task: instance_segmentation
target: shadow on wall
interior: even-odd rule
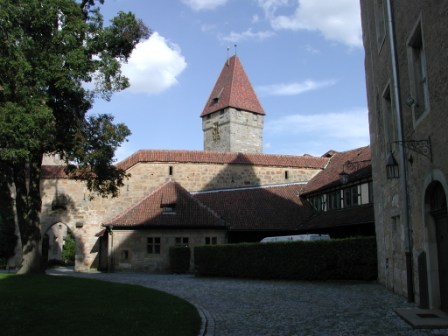
[[[291,180],[286,169],[278,168],[276,180],[278,185],[278,176],[284,179],[284,186],[276,186],[260,187],[260,180],[250,159],[245,155],[240,153],[234,161],[224,167],[218,175],[200,192],[195,195],[197,199],[215,211],[225,222],[229,223],[228,243],[257,242],[268,236],[288,235],[297,233],[299,223],[309,216],[313,209],[307,204],[303,204],[300,195],[303,185],[296,183],[301,181]],[[214,185],[223,183],[228,186],[218,191],[212,190]]]

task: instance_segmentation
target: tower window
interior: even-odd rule
[[[221,97],[222,93],[224,89],[225,88],[221,88],[221,89],[217,95],[213,98],[213,104],[214,104],[218,103]]]
[[[287,179],[289,178],[289,171],[286,170],[284,173],[284,178]]]
[[[170,177],[171,176],[173,175],[173,166],[169,166],[169,173],[168,171]]]
[[[428,84],[426,64],[426,58],[424,50],[424,43],[421,25],[421,21],[419,21],[416,26],[411,36],[408,41],[408,49],[409,67],[411,86],[413,96],[409,98],[410,104],[411,105],[414,118],[414,123],[418,121],[423,115],[429,111],[429,99]]]

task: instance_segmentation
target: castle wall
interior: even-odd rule
[[[291,167],[253,166],[249,165],[223,164],[152,162],[141,162],[131,167],[128,171],[132,175],[121,189],[118,197],[112,198],[91,197],[83,182],[63,178],[55,179],[44,179],[41,183],[43,207],[41,216],[42,232],[46,232],[50,226],[60,222],[66,224],[74,234],[77,244],[76,269],[84,271],[97,267],[100,247],[99,238],[95,236],[103,229],[101,224],[119,214],[138,202],[169,178],[174,179],[190,192],[217,189],[245,187],[262,185],[301,182],[305,182],[309,180],[321,170]],[[64,200],[65,209],[53,209],[52,204],[56,198]]]

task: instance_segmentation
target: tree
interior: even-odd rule
[[[6,264],[7,259],[13,255],[17,239],[15,232],[15,225],[14,218],[13,201],[9,186],[10,181],[7,178],[12,174],[7,174],[7,168],[0,164],[0,265],[3,264],[2,259]]]
[[[42,157],[46,153],[59,153],[67,164],[67,172],[86,181],[89,189],[103,196],[116,195],[127,174],[113,165],[114,151],[131,132],[124,124],[113,124],[113,117],[108,115],[86,116],[96,97],[110,99],[113,92],[122,90],[129,86],[128,79],[120,72],[120,62],[126,62],[137,43],[151,34],[146,26],[131,13],[120,12],[106,27],[99,7],[105,0],[0,0],[0,129],[0,162],[9,168],[10,178],[16,189],[16,209],[23,249],[23,261],[19,273],[37,272],[41,270],[40,245],[41,238],[39,218],[41,210],[40,182]],[[95,89],[88,89],[86,83],[95,83]]]

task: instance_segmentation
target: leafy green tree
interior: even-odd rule
[[[124,124],[113,124],[113,117],[108,115],[86,116],[96,97],[110,99],[112,94],[129,86],[128,80],[120,71],[120,62],[126,62],[137,43],[150,35],[148,28],[131,13],[120,12],[105,26],[99,7],[105,0],[0,0],[0,162],[10,168],[10,177],[16,188],[16,209],[23,249],[23,258],[20,273],[36,272],[41,271],[40,243],[41,239],[39,217],[41,210],[40,182],[42,157],[46,153],[59,153],[64,159],[73,177],[86,180],[88,188],[102,196],[115,195],[127,174],[113,165],[114,150],[126,139],[130,132]],[[94,83],[94,89],[89,89],[87,83]]]

